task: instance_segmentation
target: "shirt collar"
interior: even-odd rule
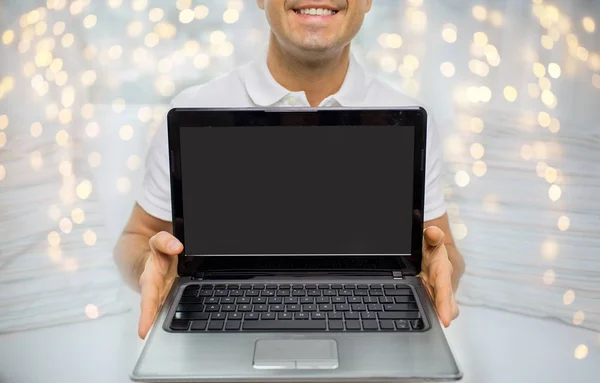
[[[263,55],[251,63],[244,68],[241,73],[246,90],[249,96],[256,105],[261,106],[273,106],[287,96],[293,94],[281,85],[274,79],[267,66],[266,55]],[[366,96],[367,78],[365,71],[351,52],[349,65],[346,77],[341,87],[338,92],[330,97],[342,106],[350,106],[362,104]]]

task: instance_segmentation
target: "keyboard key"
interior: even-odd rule
[[[245,304],[243,305],[238,305],[238,311],[241,312],[248,312],[252,311],[252,306],[250,305]]]
[[[324,312],[328,312],[333,311],[333,305],[329,304],[323,304],[319,305],[319,311]]]
[[[196,296],[198,292],[199,288],[199,286],[189,286],[185,288],[182,294],[184,296]]]
[[[252,285],[250,284],[241,284],[240,287],[241,290],[247,290],[252,288]]]
[[[227,319],[230,320],[241,320],[243,317],[243,313],[237,312],[232,312],[234,313],[229,313]]]
[[[383,296],[383,291],[380,289],[370,289],[369,292],[370,296]]]
[[[239,330],[241,326],[241,321],[235,320],[237,321],[227,321],[225,328],[225,330]]]
[[[364,320],[376,320],[377,318],[377,314],[373,312],[362,312],[361,315],[361,319]]]
[[[335,306],[335,310],[338,311],[350,311],[350,306],[347,304],[336,304]]]
[[[273,312],[283,312],[285,310],[285,306],[277,304],[278,305],[271,305],[270,307],[270,311]]]
[[[326,321],[309,321],[303,320],[297,321],[288,320],[284,321],[263,321],[243,322],[243,330],[252,331],[311,331],[326,330]]]
[[[344,289],[348,289],[346,290],[352,289],[350,290],[356,289],[356,284],[344,284]]]
[[[239,297],[236,299],[236,303],[239,304],[250,304],[251,302],[251,298],[247,297]]]
[[[175,319],[197,320],[208,320],[210,316],[210,314],[209,313],[199,312],[176,312],[175,315]]]
[[[337,296],[337,292],[334,290],[323,290],[323,291],[322,295],[325,296]]]
[[[216,305],[212,304],[214,305],[207,305],[205,309],[206,312],[216,312],[220,311],[220,305]]]
[[[217,331],[219,331],[223,329],[224,321],[220,320],[216,320],[218,321],[210,321],[208,328],[208,330]]]
[[[223,305],[221,309],[222,312],[232,312],[236,311],[236,305]]]
[[[213,285],[211,284],[204,284],[202,285],[201,286],[201,290],[211,290],[213,289]]]
[[[227,316],[227,313],[219,312],[217,313],[213,313],[211,316],[211,320],[225,320]]]
[[[378,330],[378,324],[376,320],[367,320],[362,322],[363,328],[365,330]]]
[[[170,328],[173,330],[187,330],[189,326],[190,322],[189,320],[179,319],[173,319],[170,324]]]
[[[340,290],[338,294],[340,296],[352,296],[352,291],[350,290]]]
[[[395,287],[398,289],[406,289],[410,290],[410,286],[405,284],[400,284]]]
[[[291,285],[289,284],[280,284],[279,287],[279,289],[291,289]]]
[[[330,289],[330,285],[328,284],[318,284],[318,289],[323,290],[328,290]]]
[[[252,289],[255,290],[263,290],[267,287],[266,286],[265,284],[256,284],[252,286]]]
[[[247,320],[258,320],[260,316],[260,314],[255,312],[249,312],[244,314],[244,319]]]
[[[383,284],[383,288],[386,289],[395,289],[396,287],[396,285],[394,284]]]
[[[422,320],[423,319],[415,319],[417,320],[413,320],[410,322],[413,329],[418,330],[420,330],[424,328],[424,324]]]
[[[272,298],[268,298],[268,303],[271,304],[282,304],[283,302],[283,298],[279,297],[270,297]]]
[[[291,287],[292,289],[297,290],[302,290],[304,289],[304,285],[302,284],[293,284]]]
[[[384,291],[386,296],[397,296],[412,295],[412,291],[409,289],[385,289]]]
[[[287,290],[288,289],[284,290],[278,290],[276,294],[279,297],[289,297],[291,292],[291,290]]]
[[[302,311],[305,312],[312,312],[317,311],[317,306],[314,304],[309,304],[305,305],[302,305]]]
[[[355,312],[345,312],[344,315],[345,319],[348,320],[359,320],[360,318],[360,317],[359,313]]]
[[[363,297],[363,301],[365,304],[369,304],[378,303],[378,298],[376,297]]]
[[[221,298],[215,297],[210,297],[205,299],[205,303],[208,305],[209,304],[219,304]]]
[[[304,297],[306,295],[306,291],[304,290],[293,290],[292,292],[292,296],[297,297]]]
[[[395,322],[397,330],[410,330],[410,326],[408,321],[406,320],[396,320]]]
[[[227,298],[222,298],[220,303],[224,305],[227,304],[235,304],[235,298],[229,297],[225,297]]]
[[[239,288],[239,284],[229,284],[228,286],[227,284],[227,289],[230,290],[238,290]]]
[[[309,290],[308,292],[308,296],[315,297],[321,296],[321,291],[319,290],[313,289],[315,290]]]
[[[276,290],[278,288],[277,284],[267,284],[266,287],[266,289],[271,290]]]
[[[331,299],[328,297],[317,297],[316,299],[316,303],[319,304],[327,304],[331,303]]]
[[[362,303],[362,299],[363,298],[354,296],[352,297],[348,297],[347,299],[348,303],[352,304],[355,303]]]
[[[267,302],[267,298],[263,297],[255,297],[257,298],[252,298],[252,304],[266,304]]]
[[[332,303],[346,303],[346,297],[333,297],[332,299]]]
[[[362,289],[365,290],[369,289],[369,285],[365,284],[358,284],[357,287],[358,289]]]
[[[382,320],[380,321],[379,322],[380,328],[383,330],[395,330],[394,320]]]
[[[394,297],[394,302],[397,303],[409,303],[414,302],[416,301],[414,296],[398,296]]]
[[[346,329],[348,330],[352,330],[354,331],[361,330],[361,326],[360,321],[356,320],[345,321]]]
[[[205,306],[201,304],[179,304],[177,307],[177,311],[182,312],[192,312],[194,311],[201,312],[204,310]]]
[[[368,310],[365,304],[353,304],[351,305],[352,311],[356,311],[360,312]]]
[[[276,313],[272,312],[263,312],[260,317],[262,321],[263,320],[272,320],[276,319]]]
[[[354,296],[366,296],[368,295],[368,291],[366,290],[355,290],[354,292]]]
[[[331,289],[335,290],[336,289],[341,289],[344,287],[340,284],[332,284],[331,287]]]
[[[286,305],[286,311],[291,312],[297,312],[301,311],[301,306],[298,304],[294,304],[296,305]]]
[[[344,322],[340,320],[333,320],[328,322],[329,330],[336,331],[345,329],[344,328]]]
[[[331,320],[342,320],[343,318],[343,314],[340,312],[329,312],[328,315],[328,319]]]
[[[214,294],[215,297],[227,297],[229,293],[229,291],[227,290],[216,290]]]
[[[244,292],[243,290],[232,290],[230,293],[230,297],[239,297],[243,296]]]
[[[305,288],[308,290],[315,290],[317,289],[317,285],[315,284],[306,284]]]
[[[245,292],[245,297],[258,297],[260,295],[260,291],[258,290],[249,290]]]
[[[404,304],[385,304],[384,306],[384,310],[387,311],[418,311],[418,308],[416,304],[406,303]]]
[[[228,287],[224,284],[216,284],[214,287],[215,290],[222,290],[227,288]]]
[[[205,302],[203,301],[207,298],[202,297],[190,296],[182,296],[179,301],[179,303],[191,303],[200,304]]]
[[[315,298],[313,297],[303,297],[301,298],[300,299],[300,304],[314,304],[315,302]]]
[[[295,313],[294,314],[294,320],[308,320],[310,317],[310,313],[306,312],[297,312]]]
[[[202,290],[199,292],[199,296],[204,297],[211,297],[213,294],[213,290]]]
[[[313,320],[325,320],[326,318],[326,313],[322,312],[313,312],[311,313],[310,313],[312,321]]]
[[[208,322],[204,320],[200,321],[193,321],[192,323],[191,330],[202,331],[203,331],[206,329],[207,325]]]
[[[277,293],[273,290],[264,290],[262,291],[261,292],[261,296],[264,297],[271,297],[275,296],[275,293]]]
[[[379,304],[368,304],[367,307],[369,311],[383,311],[383,305]]]
[[[293,313],[289,312],[279,312],[277,318],[280,320],[291,320],[292,318]]]
[[[417,319],[421,316],[419,312],[409,311],[391,311],[389,312],[378,312],[378,317],[380,320],[393,319]]]
[[[266,305],[258,305],[254,306],[254,312],[264,312],[268,311],[268,308],[269,306],[265,304]]]
[[[283,298],[283,303],[286,304],[298,304],[298,298],[290,297],[285,297],[287,298]]]
[[[388,297],[382,296],[380,297],[379,298],[379,303],[384,304],[391,304],[395,303],[393,298],[392,297]]]

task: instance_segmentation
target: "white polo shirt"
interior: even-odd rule
[[[172,100],[171,107],[231,107],[235,108],[277,106],[310,106],[304,92],[290,92],[274,80],[268,68],[265,59],[256,60],[208,83],[185,89]],[[421,104],[377,79],[367,74],[352,55],[348,71],[342,86],[337,93],[326,98],[319,107],[370,107],[415,106]],[[148,214],[165,221],[171,221],[170,179],[167,131],[166,126],[154,136],[146,160],[146,167],[142,192],[137,202]],[[427,156],[424,219],[426,221],[440,217],[446,212],[446,208],[441,185],[440,177],[442,165],[442,154],[439,135],[431,118],[429,116],[427,139]]]

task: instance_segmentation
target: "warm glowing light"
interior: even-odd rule
[[[549,50],[553,48],[554,46],[554,41],[551,36],[547,35],[543,35],[541,38],[541,44],[544,48]]]
[[[538,163],[536,166],[536,172],[539,177],[545,177],[545,170],[547,169],[548,165],[544,162],[538,162]],[[535,152],[535,148],[534,146],[534,150]]]
[[[574,356],[575,358],[580,360],[586,358],[588,354],[588,348],[586,345],[582,344],[578,346],[577,347],[574,352]]]
[[[76,193],[79,198],[84,200],[88,198],[90,195],[92,191],[92,185],[90,181],[86,180],[85,180],[80,183],[79,184],[76,189]]]
[[[204,54],[198,54],[194,59],[193,64],[194,62],[194,66],[198,69],[202,69],[205,68],[209,65],[210,61],[210,57],[208,55]]]
[[[522,146],[521,150],[521,154],[522,158],[526,160],[530,160],[533,156],[534,155],[534,151],[533,146],[526,144]]]
[[[557,104],[557,100],[555,95],[549,90],[543,90],[542,92],[541,99],[544,104],[548,107],[552,109],[554,109],[555,108]]]
[[[55,138],[58,145],[63,147],[67,145],[69,141],[69,135],[67,131],[63,129],[60,129],[56,134]]]
[[[50,246],[55,247],[59,246],[61,241],[60,234],[55,231],[53,231],[48,234],[47,238]]]
[[[158,34],[154,32],[149,32],[145,37],[144,42],[147,47],[151,48],[157,45],[159,41],[159,36]]]
[[[228,9],[223,13],[223,18],[224,22],[228,24],[232,24],[238,21],[239,17],[239,13],[240,12],[235,9]],[[192,17],[196,17],[193,11],[192,12]]]
[[[478,134],[482,132],[484,128],[484,124],[483,120],[477,117],[473,117],[470,121],[470,128],[473,133],[477,133]]]
[[[96,152],[93,152],[89,154],[88,159],[88,163],[89,163],[91,167],[98,167],[101,163],[101,157],[100,153]]]
[[[125,109],[126,105],[126,104],[125,100],[121,98],[116,98],[112,104],[112,108],[114,112],[119,113],[120,113]]]
[[[580,46],[580,47],[577,48],[577,53],[576,53],[578,58],[583,61],[587,61],[589,57],[589,51],[585,48]]]
[[[6,145],[7,139],[6,134],[4,132],[0,132],[0,148],[4,147]]]
[[[68,218],[64,217],[66,218],[61,219],[59,223],[59,228],[66,234],[70,233],[72,230],[73,224],[72,226],[72,221]]]
[[[200,5],[194,8],[194,14],[196,19],[203,19],[207,17],[209,13],[209,8],[204,5]]]
[[[59,172],[65,177],[72,175],[72,163],[69,161],[61,161],[61,162],[59,166]]]
[[[449,78],[454,76],[455,72],[455,67],[453,63],[449,62],[445,62],[441,64],[440,69],[441,72],[444,76]]]
[[[0,164],[0,181],[4,179],[5,179],[6,175],[6,170],[4,166]]]
[[[71,215],[71,219],[77,224],[80,224],[84,222],[85,215],[83,210],[80,208],[76,208],[72,211]]]
[[[92,246],[96,244],[97,240],[97,236],[95,232],[92,230],[86,230],[83,235],[84,243],[88,245],[88,246]]]
[[[93,319],[94,319],[98,318],[99,314],[97,306],[96,306],[92,304],[87,304],[85,307],[85,314],[88,318]]]
[[[482,46],[486,46],[487,45],[489,40],[487,35],[483,32],[475,32],[473,37],[475,44]]]
[[[3,44],[8,45],[13,42],[14,38],[15,35],[13,30],[6,30],[2,35],[2,40]]]
[[[225,42],[227,37],[225,33],[224,32],[219,30],[216,30],[212,32],[210,36],[210,40],[212,44],[221,44]]]
[[[120,138],[124,140],[125,141],[129,141],[133,137],[134,133],[133,127],[130,125],[124,125],[120,128],[119,133]]]
[[[470,178],[469,174],[465,171],[462,171],[462,170],[457,172],[455,176],[455,180],[456,184],[460,187],[465,187],[469,184],[470,180]]]
[[[490,23],[496,27],[500,27],[502,26],[504,21],[503,16],[503,14],[499,11],[491,11],[489,14],[489,19]]]
[[[189,9],[185,9],[181,11],[179,15],[179,21],[184,24],[187,24],[194,20],[195,16],[195,14],[193,10]]]
[[[149,15],[149,20],[152,22],[156,22],[160,21],[164,17],[164,13],[163,9],[159,8],[154,8],[150,10]]]
[[[470,152],[473,158],[476,159],[481,159],[484,155],[484,148],[482,144],[478,143],[473,143],[470,148]]]
[[[449,43],[453,43],[457,41],[457,29],[455,25],[453,24],[445,24],[442,31],[442,37],[445,42]]]
[[[68,48],[69,47],[73,44],[74,40],[74,37],[71,33],[63,35],[63,36],[61,40],[61,43],[64,48]]]
[[[534,63],[533,66],[533,73],[534,73],[536,77],[540,78],[546,75],[546,70],[543,64],[539,63]]]
[[[555,279],[556,276],[554,271],[552,270],[547,270],[543,275],[543,283],[547,285],[550,285],[554,283]]]
[[[570,225],[570,221],[569,217],[565,216],[561,216],[558,220],[558,221],[557,225],[560,231],[565,231],[569,229]]]
[[[474,18],[479,21],[484,21],[487,19],[488,13],[487,9],[483,6],[481,5],[477,5],[472,8],[472,13]]]
[[[582,324],[585,318],[585,316],[583,312],[582,311],[578,311],[574,313],[573,320],[573,324],[578,325]]]
[[[96,25],[97,21],[97,16],[92,14],[86,16],[83,21],[84,27],[89,29],[94,27]]]
[[[548,183],[552,183],[556,182],[557,178],[558,178],[558,174],[556,169],[552,167],[547,167],[545,171],[545,178]]]
[[[84,104],[81,109],[81,116],[86,119],[89,119],[93,117],[94,113],[94,106],[91,104]]]
[[[188,9],[190,8],[192,4],[192,0],[176,0],[176,8],[181,11],[182,10]]]
[[[43,164],[43,159],[40,151],[35,151],[30,154],[30,164],[33,170],[38,171],[42,168]]]
[[[551,88],[551,84],[550,80],[546,77],[543,77],[539,79],[538,84],[542,90],[550,90]]]
[[[132,4],[132,8],[136,11],[140,12],[146,9],[148,2],[147,0],[133,0]]]
[[[474,59],[469,61],[469,68],[471,72],[480,76],[483,77],[487,76],[489,73],[489,66],[485,62],[478,60]]]
[[[485,162],[483,161],[475,161],[473,165],[472,170],[475,175],[479,177],[483,177],[486,174],[487,170],[487,166]]]
[[[108,6],[113,9],[119,8],[122,4],[122,1],[124,0],[108,0]]]
[[[555,78],[555,79],[560,77],[561,73],[561,69],[559,65],[555,63],[551,63],[548,67],[548,72],[551,77]]]
[[[549,189],[549,196],[552,201],[556,202],[560,198],[562,194],[562,190],[561,189],[558,185],[552,185]]]
[[[7,128],[9,123],[9,119],[7,115],[3,114],[4,115],[0,115],[0,130],[3,130]]]
[[[594,32],[596,28],[595,21],[590,17],[584,17],[582,21],[582,24],[585,31],[589,33],[593,33]]]
[[[452,231],[456,239],[459,240],[465,239],[468,233],[467,227],[465,224],[459,223],[454,225],[453,224]]]
[[[513,102],[516,100],[517,96],[517,91],[514,87],[510,86],[506,86],[504,90],[504,96],[508,102]]]
[[[563,301],[564,305],[569,305],[573,303],[575,298],[575,294],[573,290],[569,290],[565,292],[563,296]]]
[[[542,256],[546,259],[551,260],[556,259],[556,258],[558,254],[558,244],[552,239],[547,239],[547,240],[543,242],[541,250],[542,254]]]
[[[551,118],[550,115],[546,112],[540,112],[538,115],[538,122],[540,125],[541,126],[545,128],[549,126],[551,122]]]

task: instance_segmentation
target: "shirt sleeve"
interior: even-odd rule
[[[440,217],[446,213],[446,203],[444,198],[441,178],[443,166],[443,155],[440,135],[433,118],[429,115],[428,120],[426,151],[426,161],[424,215],[424,221],[429,221]]]
[[[147,153],[145,164],[145,172],[143,181],[142,190],[137,202],[147,213],[161,220],[168,221],[172,220],[171,206],[170,173],[169,165],[168,144],[166,119],[153,138]]]

